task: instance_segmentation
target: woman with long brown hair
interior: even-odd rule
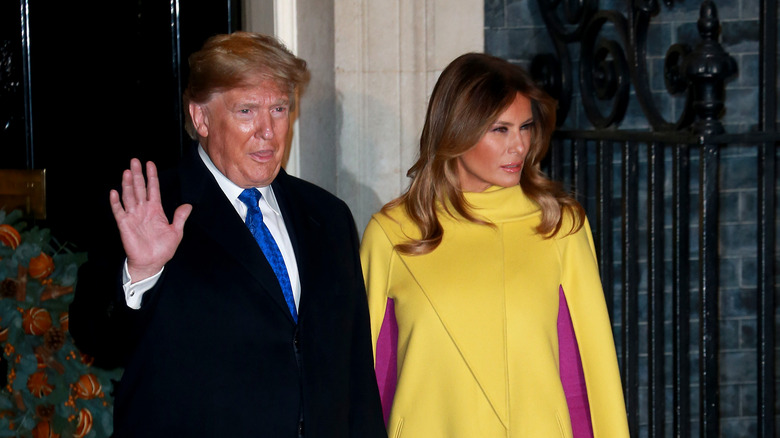
[[[525,69],[487,54],[468,53],[457,58],[442,73],[432,93],[421,138],[419,158],[407,173],[411,180],[408,190],[373,216],[364,233],[361,254],[368,295],[377,370],[391,369],[391,384],[380,381],[380,388],[394,393],[392,400],[384,395],[389,437],[628,437],[626,415],[612,333],[599,275],[591,233],[583,208],[558,184],[545,176],[540,167],[555,126],[555,101],[536,85]],[[384,338],[389,329],[395,342],[387,354]]]

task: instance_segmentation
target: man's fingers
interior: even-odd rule
[[[109,200],[110,204],[114,217],[118,220],[125,212],[121,202],[120,201],[120,197],[117,191],[112,189],[109,194]]]
[[[132,175],[132,180],[133,190],[137,203],[144,203],[147,199],[147,193],[146,182],[143,173],[140,161],[134,157],[131,161],[131,166],[130,170]]]
[[[151,202],[161,202],[161,199],[159,187],[159,180],[157,170],[155,164],[150,160],[147,164],[147,181],[146,188],[148,200]]]
[[[121,199],[125,209],[128,210],[132,208],[137,204],[137,200],[135,194],[133,186],[133,176],[131,170],[127,169],[122,173],[122,181],[121,186],[122,190],[121,195]]]
[[[184,227],[185,222],[189,216],[192,210],[192,204],[182,204],[175,210],[173,220],[173,226],[178,232],[182,232]]]

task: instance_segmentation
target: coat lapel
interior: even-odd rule
[[[188,227],[198,227],[203,234],[211,238],[224,249],[226,256],[234,259],[237,265],[242,267],[259,283],[258,287],[268,294],[284,313],[288,315],[290,322],[294,322],[285,301],[281,288],[271,267],[254,238],[197,154],[196,152],[182,168],[181,178],[182,190],[182,203],[192,203],[193,210],[187,222]]]

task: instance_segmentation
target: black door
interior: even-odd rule
[[[54,236],[84,249],[98,206],[107,199],[109,187],[117,184],[131,157],[155,161],[161,169],[173,165],[190,142],[183,128],[181,93],[186,84],[188,56],[213,34],[231,32],[240,28],[240,2],[236,0],[106,1],[52,2],[29,0],[8,0],[0,4],[0,168],[47,169],[47,219],[38,225],[51,228]]]

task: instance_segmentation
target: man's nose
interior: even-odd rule
[[[274,137],[274,133],[273,124],[270,116],[262,117],[258,121],[256,128],[256,136],[261,138],[265,140],[270,140]]]

